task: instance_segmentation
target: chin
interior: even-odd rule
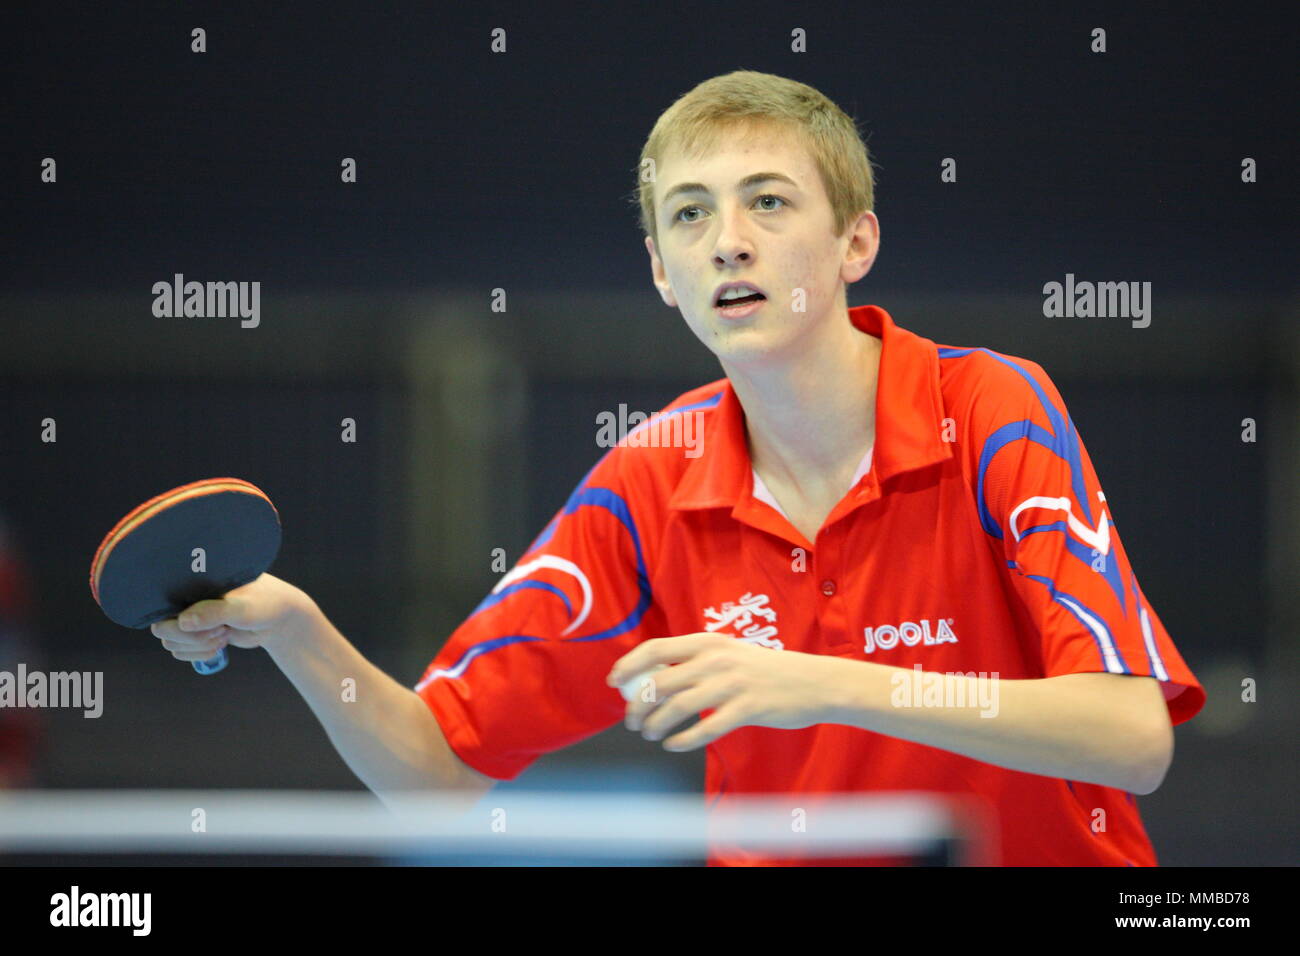
[[[710,342],[705,343],[720,361],[736,365],[762,364],[779,358],[786,353],[789,342],[783,337],[779,339],[773,337],[770,330],[749,327],[744,328],[720,330],[720,334]]]

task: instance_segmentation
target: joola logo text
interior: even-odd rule
[[[864,628],[864,653],[870,654],[877,650],[889,650],[901,644],[908,646],[915,646],[919,644],[927,646],[959,641],[952,628],[952,617],[931,622],[927,618],[917,622],[906,621],[896,626],[888,625]]]

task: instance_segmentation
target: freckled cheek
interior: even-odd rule
[[[678,308],[683,314],[691,328],[699,334],[706,332],[709,326],[711,303],[703,302],[702,298],[707,297],[708,291],[704,285],[707,278],[682,271],[669,271],[667,277],[676,297]]]
[[[790,277],[789,286],[791,292],[801,288],[810,302],[820,297],[820,290],[825,281],[823,275],[826,270],[826,260],[811,254],[801,254],[789,260],[785,267],[785,274]]]
[[[828,298],[835,286],[836,277],[839,273],[835,266],[836,248],[832,246],[815,251],[800,262],[801,287],[806,290],[809,300]]]
[[[700,280],[695,276],[683,270],[666,268],[666,276],[672,289],[679,299],[689,299],[697,293]]]

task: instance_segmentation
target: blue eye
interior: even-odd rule
[[[700,206],[691,204],[683,207],[674,215],[673,220],[677,222],[692,223],[700,220],[697,219],[684,219],[683,214],[690,210],[700,210]],[[763,194],[755,198],[755,204],[765,199],[771,199],[783,205],[787,204],[786,200],[773,194]],[[777,207],[773,208],[769,207],[762,211],[776,211]]]

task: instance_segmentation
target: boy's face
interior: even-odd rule
[[[871,268],[879,245],[879,225],[873,213],[866,212],[839,237],[833,236],[833,211],[813,159],[798,136],[779,128],[750,125],[722,135],[713,152],[693,159],[674,149],[661,158],[655,188],[657,239],[645,238],[656,286],[667,305],[677,307],[696,336],[725,363],[777,356],[846,311],[845,284],[855,282]],[[729,315],[717,305],[719,287],[728,282],[750,283],[766,298],[747,314]],[[745,182],[757,174],[774,174],[772,179]],[[680,191],[682,184],[697,184],[705,188]]]

